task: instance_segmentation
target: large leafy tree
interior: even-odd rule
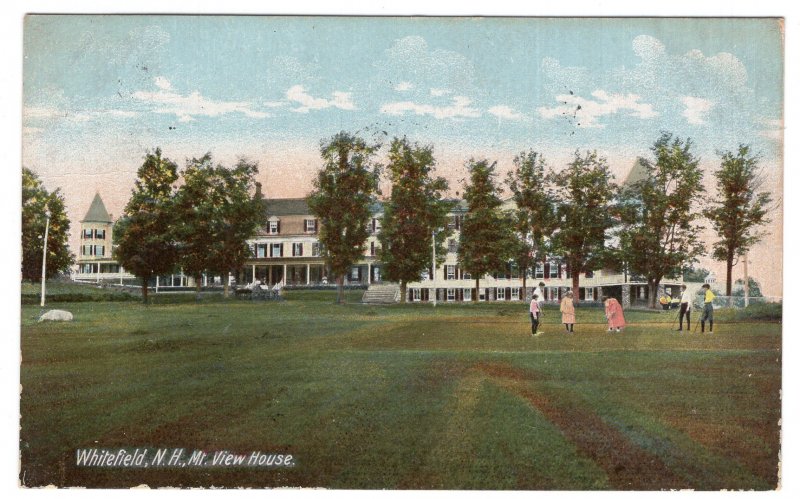
[[[371,207],[377,200],[380,166],[372,159],[380,145],[368,144],[361,138],[345,132],[341,132],[327,140],[323,140],[320,147],[321,156],[324,163],[313,182],[313,190],[307,199],[310,210],[319,219],[321,227],[319,236],[323,255],[337,282],[337,303],[342,303],[344,299],[343,286],[344,276],[363,253],[368,234],[367,224],[371,217]]]
[[[540,153],[532,150],[518,154],[514,159],[514,170],[509,172],[506,181],[516,205],[516,211],[513,218],[516,241],[514,248],[514,259],[523,278],[523,288],[527,297],[527,273],[533,263],[545,257],[547,250],[546,245],[554,227],[554,205],[549,177],[545,173],[546,162]]]
[[[610,230],[616,223],[612,211],[617,190],[612,183],[613,176],[610,172],[605,159],[592,152],[586,152],[583,156],[576,150],[573,161],[563,171],[551,174],[555,190],[557,228],[550,241],[554,252],[562,255],[571,273],[573,293],[577,300],[579,296],[580,273],[594,270],[604,265],[611,258],[605,244]]]
[[[439,228],[447,228],[446,219],[451,204],[442,198],[447,188],[447,181],[441,177],[433,177],[435,164],[432,147],[411,143],[405,138],[392,140],[389,152],[387,170],[392,185],[390,199],[385,203],[381,231],[378,237],[381,244],[380,258],[387,279],[400,282],[402,303],[406,301],[407,282],[416,281],[424,270],[432,266],[431,248],[434,231],[438,231],[435,237],[438,258],[436,263],[442,263],[446,254],[444,245],[448,232]]]
[[[621,197],[620,210],[622,224],[620,234],[620,244],[621,256],[632,272],[645,278],[648,285],[650,307],[656,308],[657,289],[662,277],[678,277],[687,265],[691,265],[705,250],[699,235],[698,219],[702,218],[700,196],[704,189],[702,185],[703,174],[699,167],[699,161],[691,152],[692,141],[688,139],[684,141],[665,132],[660,136],[651,149],[655,160],[640,158],[639,161],[645,172],[644,178],[625,188]]]
[[[66,272],[74,262],[74,255],[69,251],[68,242],[70,223],[65,208],[65,202],[59,188],[50,194],[36,174],[28,168],[23,167],[22,172],[22,279],[37,282],[41,280],[43,242],[46,225],[46,212],[50,212],[50,224],[48,229],[46,278],[51,278],[60,272]]]
[[[479,293],[481,276],[487,273],[502,270],[513,255],[514,243],[511,218],[499,208],[502,203],[499,197],[499,189],[496,183],[496,162],[491,164],[486,160],[471,159],[467,163],[470,179],[469,184],[465,187],[464,198],[467,203],[467,209],[462,226],[458,252],[459,262],[464,271],[472,274],[475,279],[475,291],[471,299],[477,302]]]
[[[750,152],[750,146],[740,145],[736,153],[726,151],[721,154],[721,166],[714,174],[717,180],[717,195],[707,212],[707,216],[720,239],[713,244],[713,258],[726,262],[726,295],[730,296],[732,291],[732,269],[740,257],[767,234],[761,227],[770,222],[769,213],[774,206],[770,192],[759,192],[763,184],[763,175],[758,166],[759,157]]]
[[[258,172],[258,164],[242,159],[232,168],[227,168],[222,165],[214,165],[210,154],[189,160],[183,174],[184,182],[176,196],[176,213],[179,218],[176,228],[176,234],[180,242],[180,260],[186,273],[195,276],[197,283],[204,270],[223,276],[224,296],[229,297],[229,274],[243,265],[250,252],[247,242],[264,222],[263,200],[255,178]]]
[[[162,156],[161,148],[157,148],[154,152],[146,154],[143,164],[138,170],[134,188],[124,211],[124,215],[115,225],[115,242],[114,255],[122,266],[140,279],[144,304],[148,304],[148,282],[152,277],[174,271],[179,255],[174,226],[176,219],[174,209],[174,201],[175,183],[178,179],[177,164]]]

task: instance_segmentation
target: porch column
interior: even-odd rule
[[[207,273],[203,273],[203,286],[206,287],[207,287]]]
[[[254,263],[252,266],[252,279],[251,283],[254,283],[256,279],[256,267]]]
[[[272,265],[269,265],[268,268],[268,283],[266,284],[272,285]]]
[[[156,279],[155,292],[158,293],[159,285],[159,277],[157,274]]]
[[[283,266],[283,270],[282,283],[284,287],[287,283],[287,264],[284,264]]]
[[[368,282],[366,283],[371,284],[372,282],[372,271],[371,264],[369,263],[367,264],[368,270]]]
[[[306,269],[307,270],[306,275],[306,285],[310,285],[310,264],[307,264]]]
[[[622,307],[626,309],[631,307],[631,286],[627,284],[624,284],[621,286],[622,290]]]

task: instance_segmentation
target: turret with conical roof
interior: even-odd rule
[[[96,193],[92,202],[85,216],[81,221],[81,223],[93,222],[100,223],[112,223],[112,220],[105,206],[99,193]]]

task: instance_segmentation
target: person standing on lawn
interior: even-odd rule
[[[545,282],[538,282],[538,288],[534,292],[538,297],[537,302],[539,309],[539,318],[543,314],[543,310],[545,299]]]
[[[626,326],[622,307],[615,298],[603,297],[603,301],[605,306],[605,313],[608,323],[608,332],[613,332],[611,331],[620,332]]]
[[[691,331],[690,321],[691,305],[691,296],[685,284],[681,286],[680,304],[679,319],[679,328],[676,330],[680,332],[682,331],[683,318],[686,317],[687,331]]]
[[[713,333],[713,301],[715,297],[714,293],[710,289],[710,284],[703,284],[702,288],[705,290],[704,297],[704,305],[703,314],[701,318],[701,333],[704,333],[706,319],[709,323],[709,333]]]
[[[531,330],[532,336],[536,336],[541,333],[537,331],[539,323],[540,309],[539,304],[537,300],[538,296],[535,292],[530,303],[530,308],[529,308],[531,323]]]
[[[560,304],[560,310],[562,314],[562,323],[565,325],[566,333],[574,333],[575,313],[574,305],[572,297],[573,296],[572,292],[567,292]]]

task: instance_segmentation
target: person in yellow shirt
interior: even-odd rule
[[[709,333],[713,333],[713,301],[715,297],[714,293],[710,289],[710,284],[703,284],[702,288],[704,289],[704,305],[703,314],[701,318],[701,333],[704,333],[706,319],[709,323]]]

